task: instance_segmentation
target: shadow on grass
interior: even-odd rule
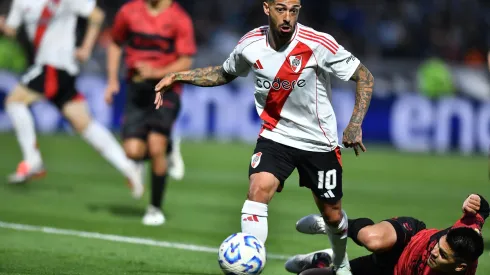
[[[117,216],[126,217],[141,217],[145,214],[144,213],[145,210],[140,207],[130,206],[126,205],[106,204],[90,204],[86,207],[92,212],[106,211],[113,215]]]

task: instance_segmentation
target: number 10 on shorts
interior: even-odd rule
[[[336,188],[337,184],[336,177],[337,173],[336,169],[331,169],[333,170],[325,171],[318,171],[318,189],[321,190],[327,190],[324,194],[325,198],[334,198],[335,196],[332,191],[332,190]]]

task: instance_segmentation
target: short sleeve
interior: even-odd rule
[[[96,0],[70,0],[71,7],[74,12],[78,15],[84,17],[88,17],[92,13],[96,6]]]
[[[20,0],[14,0],[12,3],[6,22],[6,24],[9,28],[16,29],[22,24],[22,9],[21,5]]]
[[[124,5],[117,13],[114,20],[111,30],[111,36],[114,42],[118,44],[123,44],[127,39],[129,31],[129,25],[127,19],[127,17],[125,12]]]
[[[360,64],[360,60],[347,50],[343,46],[338,44],[333,37],[329,36],[326,45],[328,47],[324,47],[323,61],[323,65],[329,73],[344,81],[348,81],[352,76]],[[321,44],[319,47],[323,47]]]
[[[241,52],[241,46],[239,45],[238,44],[225,62],[224,61],[223,68],[227,73],[235,76],[239,76],[243,77],[247,76],[250,70],[250,66],[243,56]]]
[[[184,15],[177,25],[176,46],[176,52],[180,55],[189,55],[191,56],[195,54],[197,50],[194,33],[194,29],[192,21],[189,17],[190,16]]]

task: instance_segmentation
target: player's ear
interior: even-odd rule
[[[459,273],[460,272],[465,271],[467,268],[467,264],[465,263],[461,263],[456,267],[455,271]]]
[[[264,1],[263,4],[264,13],[268,16],[270,15],[270,7],[268,1]]]

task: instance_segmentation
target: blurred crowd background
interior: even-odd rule
[[[459,100],[467,100],[474,110],[471,119],[484,116],[478,113],[490,100],[490,80],[488,55],[490,47],[490,1],[485,0],[302,0],[301,23],[333,35],[339,43],[352,52],[372,71],[376,79],[375,96],[381,98],[404,94],[417,94],[431,100],[454,96]],[[195,60],[194,67],[222,64],[242,35],[255,27],[267,24],[267,18],[263,13],[261,0],[175,0],[186,9],[193,19],[196,38],[199,48]],[[105,10],[107,16],[103,30],[91,60],[85,65],[82,72],[104,78],[106,48],[110,39],[109,32],[116,12],[128,0],[98,0],[99,5]],[[19,73],[25,69],[29,60],[29,48],[22,38],[21,47],[15,42],[0,37],[0,68],[10,72]],[[486,121],[471,127],[480,129],[474,136],[484,135],[490,142],[490,128]],[[11,0],[0,0],[0,14],[7,14]],[[352,84],[334,81],[334,88],[353,90]],[[84,21],[80,20],[79,28],[80,38],[84,30]],[[456,105],[450,109],[455,111],[466,108]],[[237,83],[246,85],[248,79],[240,79]],[[378,106],[374,103],[372,112],[376,114]],[[392,131],[389,125],[382,131]],[[479,142],[485,144],[487,139],[481,138]]]
[[[440,65],[453,64],[480,69],[487,66],[487,55],[490,45],[490,1],[476,0],[376,0],[369,1],[356,0],[302,0],[303,7],[300,22],[331,34],[343,45],[367,63],[391,60],[403,60],[408,64],[429,61],[444,77],[444,71]],[[200,66],[219,63],[223,60],[241,36],[254,27],[267,24],[267,19],[263,14],[261,0],[177,0],[190,14],[194,20],[196,36],[199,47],[199,52],[195,65]],[[105,30],[101,36],[98,45],[91,62],[85,67],[86,71],[104,73],[105,48],[107,45],[110,26],[118,9],[129,0],[98,0],[99,4],[106,12]],[[2,0],[0,6],[0,14],[7,14],[11,0]],[[20,61],[16,67],[6,60],[1,60],[0,66],[21,71]],[[490,90],[483,91],[469,91],[479,98],[490,98]],[[449,90],[453,90],[449,82],[442,86]],[[84,22],[80,20],[80,34],[82,34]],[[398,68],[389,68],[407,73],[404,65],[402,71]]]

